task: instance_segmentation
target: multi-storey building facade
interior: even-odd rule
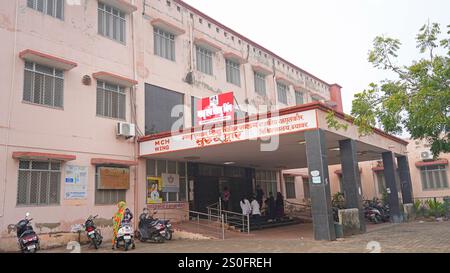
[[[68,232],[90,214],[100,214],[100,221],[108,225],[118,201],[125,200],[136,213],[147,205],[149,177],[159,178],[166,173],[179,175],[179,191],[160,191],[163,205],[158,207],[168,216],[183,213],[169,208],[187,208],[194,198],[189,158],[183,157],[178,160],[139,158],[138,138],[146,135],[195,126],[195,110],[199,99],[230,91],[234,94],[236,118],[243,117],[257,112],[265,112],[268,108],[258,109],[261,104],[278,109],[319,101],[339,112],[343,112],[339,85],[327,83],[181,1],[169,0],[16,0],[0,6],[0,34],[3,39],[0,56],[3,65],[0,100],[0,233],[5,241],[12,242],[11,226],[27,211],[31,212],[41,232]],[[276,192],[281,176],[280,168],[248,170],[204,165],[197,168],[204,173],[230,173],[229,177],[245,177],[262,185],[266,191]],[[135,124],[136,136],[127,138],[117,135],[118,122]],[[404,145],[400,140],[390,137],[391,141]],[[195,207],[207,204],[195,203]]]

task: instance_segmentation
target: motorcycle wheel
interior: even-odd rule
[[[172,232],[168,231],[166,231],[165,235],[165,239],[168,240],[172,240]]]
[[[93,244],[95,249],[98,249],[98,245],[99,245],[96,238],[93,238],[92,240],[92,244]]]
[[[131,243],[126,242],[124,243],[125,251],[128,251],[130,244]]]

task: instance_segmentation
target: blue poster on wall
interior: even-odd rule
[[[88,167],[82,166],[66,165],[65,172],[65,180],[64,178],[65,183],[64,188],[64,199],[69,200],[73,200],[86,199],[87,195]]]

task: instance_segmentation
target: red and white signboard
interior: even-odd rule
[[[197,125],[203,125],[215,123],[225,121],[231,121],[234,117],[234,99],[233,92],[229,92],[227,93],[220,94],[210,97],[201,99],[197,107]]]
[[[245,140],[251,140],[260,138],[264,138],[281,134],[297,132],[312,129],[318,128],[317,115],[316,110],[308,110],[306,111],[256,120],[233,125],[219,126],[216,128],[202,130],[180,134],[153,140],[145,141],[140,143],[140,156],[147,156],[176,151],[210,146],[219,144],[230,143]]]

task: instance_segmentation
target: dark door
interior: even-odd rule
[[[197,177],[194,181],[194,198],[195,210],[197,211],[206,213],[207,211],[206,207],[214,203],[218,203],[220,193],[219,192],[219,178],[215,177]]]

